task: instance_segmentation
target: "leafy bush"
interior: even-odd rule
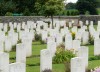
[[[35,33],[35,39],[36,41],[40,41],[42,38],[41,39],[41,34],[39,34]]]
[[[91,36],[89,36],[89,44],[94,45],[94,38]]]
[[[57,51],[54,57],[53,58],[53,63],[61,63],[70,62],[70,59],[74,57],[75,57],[75,53],[74,55],[73,52],[69,50],[64,51],[66,50],[60,50],[62,51]]]
[[[89,61],[96,60],[100,60],[100,55],[96,55],[98,56],[93,56],[89,57]]]
[[[57,46],[57,50],[56,53],[58,53],[65,50],[65,45],[63,43]]]
[[[42,44],[46,44],[46,41],[43,41],[41,37],[40,42]]]
[[[73,54],[73,51],[69,50],[65,50],[65,45],[64,44],[60,44],[57,48],[57,50],[54,57],[53,58],[53,63],[64,63],[65,67],[65,72],[70,72],[70,62],[71,58],[75,57],[75,54]]]
[[[10,12],[8,12],[4,15],[7,16],[12,16],[14,15]]]
[[[12,52],[15,51],[16,51],[16,45],[12,46]]]
[[[45,44],[46,42],[47,41],[43,41],[42,38],[41,34],[37,34],[36,32],[35,37],[35,41],[40,41],[41,44]]]
[[[30,12],[28,8],[26,7],[23,13],[25,17],[26,16],[30,16]]]
[[[67,13],[68,17],[70,14],[70,12],[68,10]]]
[[[73,41],[75,38],[75,32],[71,32],[72,36]]]

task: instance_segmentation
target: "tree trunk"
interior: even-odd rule
[[[52,25],[52,29],[54,29],[53,22],[53,15],[51,15]]]

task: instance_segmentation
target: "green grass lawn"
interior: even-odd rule
[[[42,44],[39,42],[33,42],[32,47],[33,47],[32,50],[33,53],[31,57],[27,58],[26,63],[26,71],[29,72],[40,72],[40,50],[45,49],[46,49],[46,44]],[[64,64],[53,64],[53,72],[64,72],[65,69]],[[89,69],[93,68],[100,65],[100,60],[92,60],[94,61],[89,61]],[[16,62],[15,61],[15,53],[16,55],[15,51],[11,51],[13,52],[10,52],[10,63]],[[94,48],[93,45],[88,45],[89,49],[89,57],[94,55],[93,52],[94,52]]]

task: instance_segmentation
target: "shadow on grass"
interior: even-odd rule
[[[33,55],[29,57],[26,58],[31,58],[40,57],[40,55]]]
[[[15,60],[17,58],[15,57],[11,57],[10,60]]]
[[[40,63],[35,63],[37,64],[27,64],[27,66],[40,66]]]

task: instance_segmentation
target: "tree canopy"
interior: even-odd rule
[[[85,14],[88,10],[90,14],[93,15],[97,15],[98,14],[96,9],[97,5],[97,4],[96,0],[78,0],[77,4],[76,5],[77,10],[78,9],[80,14]]]

